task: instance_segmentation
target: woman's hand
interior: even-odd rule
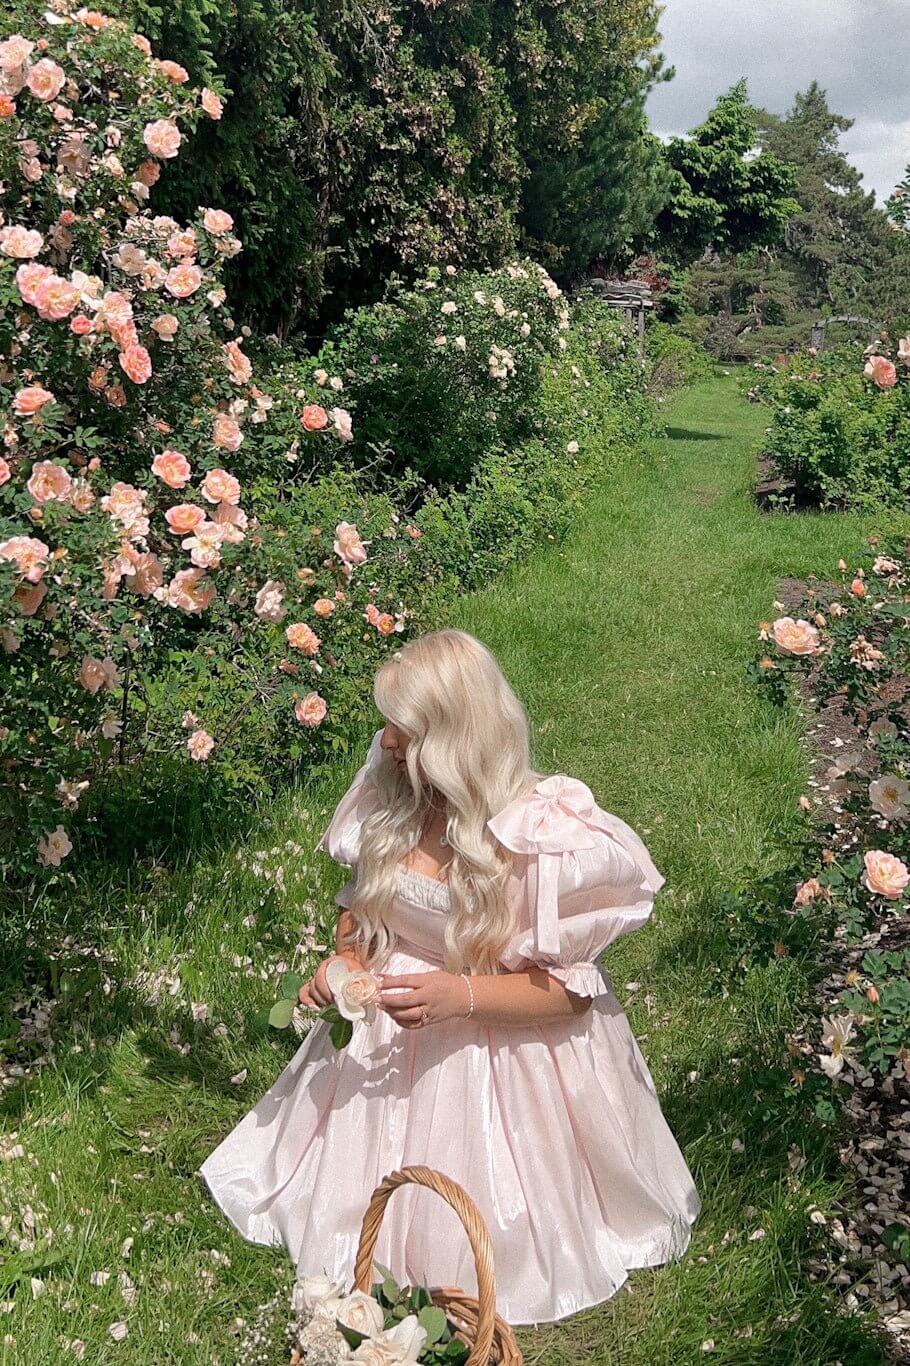
[[[466,1018],[470,1005],[469,987],[463,976],[441,970],[399,975],[378,974],[383,985],[378,1003],[402,1028],[418,1028],[456,1018]]]
[[[347,963],[352,972],[362,970],[363,965],[355,955],[348,953],[335,953],[322,960],[313,977],[301,986],[298,992],[298,1002],[303,1007],[319,1010],[333,1003],[334,997],[326,981],[326,970],[330,962],[340,958]]]

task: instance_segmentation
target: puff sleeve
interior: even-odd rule
[[[500,962],[511,971],[538,965],[562,982],[567,989],[585,997],[606,994],[610,989],[609,979],[597,961],[609,943],[644,924],[651,914],[655,894],[664,882],[640,838],[625,822],[601,809],[585,783],[565,775],[556,775],[539,781],[531,794],[517,799],[487,821],[488,829],[514,854],[519,903],[517,928],[500,954]]]
[[[373,735],[365,761],[357,771],[351,783],[337,805],[330,822],[314,848],[327,853],[335,862],[353,868],[358,858],[363,823],[376,806],[377,795],[373,777],[383,755],[380,745],[382,729],[378,729]],[[346,908],[350,906],[350,891],[354,883],[352,878],[340,889],[335,898],[336,903]]]

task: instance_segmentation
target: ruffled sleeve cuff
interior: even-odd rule
[[[561,983],[567,991],[582,997],[591,998],[611,994],[612,986],[608,974],[600,965],[592,963],[578,963],[567,966],[553,965],[546,964],[541,965],[547,973]]]

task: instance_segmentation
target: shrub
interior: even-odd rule
[[[893,362],[883,347],[880,353],[859,352],[859,348],[845,348],[817,355],[805,354],[756,367],[751,394],[773,410],[764,450],[779,474],[791,481],[798,504],[828,507],[905,505],[910,491],[910,341],[901,341]]]
[[[711,361],[703,348],[668,324],[660,321],[652,323],[647,327],[645,337],[645,353],[650,369],[648,385],[651,393],[659,395],[678,387],[711,377],[712,369]]]

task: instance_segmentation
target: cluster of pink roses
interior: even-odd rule
[[[874,350],[868,357],[863,373],[869,378],[881,389],[893,388],[897,384],[898,378],[898,371],[893,361]],[[905,366],[910,367],[910,337],[898,340],[897,356],[899,361]]]

